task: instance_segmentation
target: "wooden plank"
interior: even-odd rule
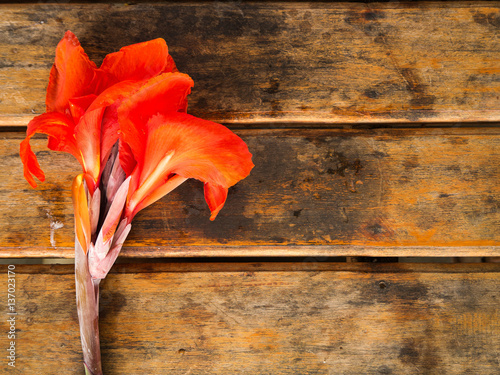
[[[358,123],[499,121],[500,67],[500,41],[499,37],[500,2],[458,2],[406,3],[397,1],[384,4],[260,2],[225,2],[130,4],[36,4],[0,5],[0,125],[25,125],[33,115],[44,112],[45,89],[56,44],[68,28],[76,33],[92,59],[99,63],[105,55],[126,45],[158,37],[165,38],[180,70],[192,76],[196,84],[191,97],[190,112],[201,117],[221,122],[256,123],[269,122]]]
[[[101,286],[100,323],[104,373],[109,374],[340,374],[498,374],[498,354],[500,350],[499,265],[379,265],[293,264],[181,265],[117,265]],[[76,315],[73,268],[64,266],[16,266],[16,368],[8,371],[13,374],[59,374],[64,363],[65,374],[81,374],[81,352]],[[0,276],[1,285],[7,285],[7,268],[3,266]],[[1,319],[0,328],[5,333],[9,328],[7,319]],[[0,347],[9,348],[6,335],[1,335]],[[6,287],[0,291],[1,301],[6,301]]]
[[[123,252],[125,256],[157,257],[232,256],[498,256],[500,252],[500,187],[500,129],[418,129],[354,130],[321,129],[311,130],[236,130],[247,143],[256,166],[249,177],[230,190],[226,205],[214,222],[208,220],[209,212],[203,196],[202,184],[197,181],[189,181],[137,216]],[[47,181],[34,190],[24,181],[18,151],[22,133],[4,133],[0,148],[0,226],[0,257],[73,257],[73,220],[70,188],[72,179],[81,169],[70,155],[46,151],[44,138],[33,140],[33,146],[47,175]]]

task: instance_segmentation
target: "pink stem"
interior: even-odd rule
[[[99,280],[92,280],[89,270],[87,257],[77,239],[75,241],[75,271],[76,293],[77,307],[85,369],[87,375],[102,375],[101,359],[99,337],[99,326],[98,322],[99,314],[98,310],[99,290]]]

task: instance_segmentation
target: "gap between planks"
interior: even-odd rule
[[[369,273],[500,273],[500,264],[492,263],[474,263],[468,264],[464,263],[450,264],[422,263],[365,263],[309,262],[268,262],[264,260],[260,262],[206,262],[138,263],[115,264],[109,273],[113,274],[158,273],[210,272],[346,272]],[[19,274],[74,274],[74,265],[54,264],[56,265],[16,265],[15,272]]]

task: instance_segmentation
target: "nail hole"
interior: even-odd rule
[[[385,289],[387,286],[387,284],[383,281],[382,280],[379,284],[380,289]]]
[[[186,350],[182,348],[178,350],[178,354],[183,355],[185,354]]]

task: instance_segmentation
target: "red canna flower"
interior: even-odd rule
[[[75,35],[68,31],[57,47],[55,62],[51,70],[46,99],[46,113],[36,117],[29,123],[26,138],[21,145],[21,158],[24,164],[24,176],[32,186],[37,187],[33,175],[43,182],[45,177],[29,144],[29,139],[36,133],[46,133],[49,137],[48,146],[50,150],[70,152],[82,165],[87,185],[92,193],[98,185],[101,168],[105,163],[111,149],[117,140],[119,127],[112,115],[123,98],[138,90],[152,78],[156,77],[161,80],[165,73],[183,76],[184,92],[179,93],[182,97],[179,109],[187,110],[186,98],[193,84],[189,76],[179,74],[169,53],[164,39],[159,39],[122,48],[119,52],[108,55],[99,68],[88,58]]]
[[[229,188],[248,175],[253,166],[250,153],[244,142],[224,126],[186,114],[187,101],[193,82],[189,76],[179,73],[163,38],[125,47],[107,56],[99,68],[88,58],[75,35],[68,31],[57,46],[55,62],[51,70],[46,100],[46,113],[36,117],[28,124],[27,135],[20,148],[25,178],[33,187],[37,187],[35,178],[44,182],[45,176],[28,142],[35,133],[48,134],[48,149],[71,153],[80,163],[84,172],[75,178],[72,189],[75,214],[75,267],[78,311],[86,372],[90,374],[102,374],[100,358],[98,327],[98,288],[100,280],[106,276],[117,257],[130,230],[133,217],[141,210],[164,196],[191,177],[204,182],[204,192],[213,220],[224,205]]]

